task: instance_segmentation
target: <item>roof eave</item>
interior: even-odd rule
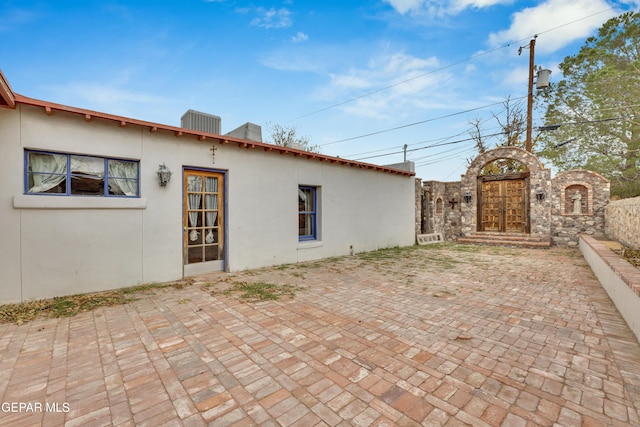
[[[200,141],[212,140],[222,144],[234,143],[243,148],[251,149],[260,148],[266,151],[276,151],[282,154],[288,154],[313,160],[325,161],[389,173],[410,176],[416,176],[414,172],[350,160],[340,158],[277,145],[242,139],[224,135],[220,135],[174,126],[167,125],[135,119],[89,110],[53,103],[23,96],[12,92],[13,109],[17,103],[43,108],[47,115],[51,115],[56,111],[75,114],[83,116],[85,121],[89,122],[95,118],[117,122],[121,128],[130,125],[139,126],[148,128],[150,132],[166,131],[173,132],[175,136],[189,135],[194,136]]]
[[[10,108],[14,109],[16,104],[15,95],[2,71],[0,69],[0,107]]]

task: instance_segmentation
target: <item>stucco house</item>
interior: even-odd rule
[[[13,92],[5,76],[0,71],[0,176],[3,183],[0,194],[0,270],[3,274],[0,303],[112,289],[147,283],[169,281],[213,271],[232,271],[325,258],[395,246],[412,245],[415,240],[415,179],[412,172],[333,157],[230,136],[149,122],[32,99]]]

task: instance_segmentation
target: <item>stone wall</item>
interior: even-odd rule
[[[416,178],[415,181],[415,235],[424,234],[422,223],[423,219],[423,200],[424,198],[422,188],[422,181],[420,178]]]
[[[612,202],[605,208],[605,232],[608,237],[619,242],[624,245],[633,249],[640,250],[640,196],[635,198],[625,199]]]
[[[610,190],[609,180],[594,172],[583,170],[573,170],[561,173],[552,180],[550,199],[551,203],[551,216],[552,244],[559,246],[565,246],[578,247],[578,234],[586,234],[598,238],[604,237],[605,215],[605,208],[609,202]]]
[[[578,247],[578,234],[586,234],[601,239],[605,234],[605,209],[609,203],[610,189],[609,181],[597,173],[584,170],[577,170],[561,173],[552,180],[550,170],[544,167],[535,155],[516,147],[501,147],[482,154],[473,160],[460,182],[422,181],[416,184],[416,231],[423,233],[442,233],[444,240],[454,240],[477,233],[479,185],[478,178],[482,168],[490,161],[500,158],[514,159],[526,166],[528,173],[529,227],[531,236],[554,245]],[[615,215],[620,216],[619,220],[611,221],[611,234],[627,236],[633,235],[632,242],[625,241],[620,237],[614,238],[629,246],[640,246],[640,213],[640,197],[636,203],[617,210]],[[468,201],[464,201],[466,194]]]
[[[423,183],[423,191],[429,204],[428,209],[429,214],[426,223],[426,233],[440,233],[444,236],[446,240],[455,240],[461,236],[461,202],[460,182],[450,182],[428,181]]]

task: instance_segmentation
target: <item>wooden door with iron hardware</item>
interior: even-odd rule
[[[482,178],[479,183],[480,187],[479,231],[485,231],[519,233],[529,233],[528,196],[528,177],[519,177],[510,179],[492,179]]]

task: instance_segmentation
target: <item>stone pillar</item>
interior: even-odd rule
[[[422,180],[419,178],[415,178],[415,235],[421,234],[422,214],[422,197],[423,193],[422,186]]]

